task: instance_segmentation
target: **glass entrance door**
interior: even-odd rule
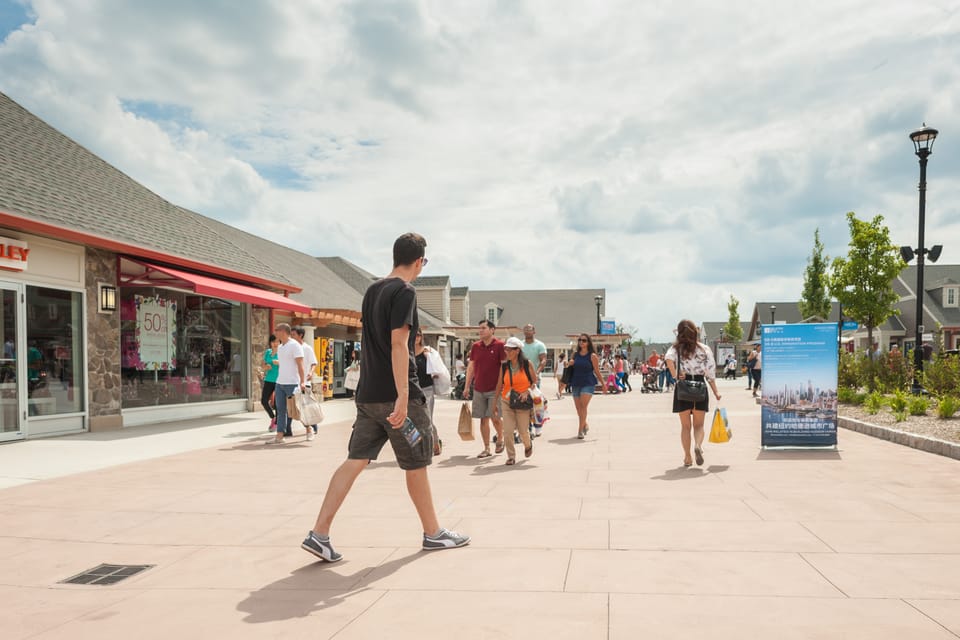
[[[0,337],[3,341],[3,351],[0,360],[0,441],[19,439],[24,437],[21,381],[22,358],[17,358],[20,345],[18,333],[20,306],[17,299],[22,295],[18,286],[0,284]]]

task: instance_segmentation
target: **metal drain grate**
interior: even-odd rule
[[[61,581],[63,584],[108,585],[114,584],[155,566],[156,565],[124,565],[103,564],[88,570],[68,579]]]

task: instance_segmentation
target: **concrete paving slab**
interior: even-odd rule
[[[914,553],[910,554],[838,554],[803,554],[806,560],[847,595],[854,598],[954,599],[960,607],[960,555]]]
[[[896,600],[860,600],[792,597],[788,598],[617,594],[610,595],[610,640],[630,640],[642,636],[662,640],[684,640],[698,636],[708,637],[712,640],[741,640],[745,638],[776,638],[780,640],[847,640],[853,638],[866,638],[878,640],[944,640],[955,638],[952,634],[902,601]]]
[[[33,637],[43,640],[68,638],[96,640],[133,637],[145,640],[167,640],[171,638],[206,638],[257,639],[265,637],[303,639],[331,638],[380,598],[384,593],[364,591],[348,594],[337,591],[327,593],[322,591],[272,591],[251,593],[239,590],[169,590],[144,592],[103,607],[98,611],[81,616],[45,633]]]
[[[605,638],[607,634],[607,595],[521,592],[500,592],[490,593],[435,591],[391,591],[337,636],[338,640],[365,640],[382,636],[387,629],[391,640],[416,640],[454,636],[463,640],[499,638],[550,638],[554,640],[581,640],[589,638]]]
[[[795,522],[717,521],[680,521],[610,520],[610,549],[632,550],[693,551],[814,552],[832,551],[829,547],[805,526]]]
[[[790,597],[845,597],[797,554],[760,552],[756,553],[732,552],[664,552],[613,550],[603,551],[573,550],[565,591],[573,592],[648,593],[761,596],[774,595]]]
[[[706,468],[681,469],[677,426],[668,395],[631,394],[593,399],[588,439],[576,440],[572,401],[551,402],[552,418],[529,461],[505,468],[503,455],[478,462],[479,442],[461,442],[455,433],[459,402],[439,400],[435,416],[446,450],[429,471],[441,524],[474,536],[466,549],[426,553],[418,550],[422,532],[392,452],[387,451],[361,475],[330,532],[345,560],[332,565],[319,562],[298,547],[317,514],[330,474],[342,461],[351,431],[351,403],[330,403],[318,440],[307,444],[299,434],[281,448],[266,444],[261,415],[135,429],[112,437],[97,434],[0,446],[0,477],[20,484],[0,491],[0,597],[6,596],[0,627],[2,638],[187,637],[199,629],[205,637],[404,637],[407,633],[485,637],[673,637],[709,630],[711,637],[939,638],[958,628],[960,556],[956,526],[960,519],[959,462],[843,431],[840,451],[761,451],[757,407],[737,383],[720,382],[725,404],[734,420],[734,441],[706,447]],[[124,583],[107,587],[62,586],[56,582],[103,561],[158,565]],[[84,463],[63,461],[80,453]],[[16,458],[9,476],[3,463]]]
[[[909,600],[908,603],[948,630],[956,636],[960,637],[960,606],[956,600]]]
[[[838,553],[907,554],[921,553],[944,554],[960,554],[960,523],[931,522],[873,522],[866,526],[861,522],[807,522],[804,526]]]

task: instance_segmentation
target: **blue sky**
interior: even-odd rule
[[[413,228],[428,237],[432,273],[450,275],[455,285],[480,289],[606,287],[608,315],[639,329],[639,337],[666,340],[678,319],[725,320],[727,298],[735,295],[747,320],[755,300],[796,298],[817,227],[831,257],[845,252],[849,209],[866,219],[883,213],[896,244],[916,244],[917,167],[908,133],[925,122],[942,130],[929,165],[928,242],[945,245],[942,262],[960,263],[960,130],[950,130],[960,106],[960,10],[940,2],[886,3],[851,0],[803,5],[781,0],[720,4],[699,0],[680,3],[414,0],[283,2],[250,1],[241,12],[229,1],[31,0],[23,4],[0,1],[0,90],[150,188],[176,203],[315,255],[342,255],[377,273],[388,269],[392,238]],[[286,217],[304,227],[278,238],[274,221]]]
[[[27,6],[19,2],[0,2],[0,42],[10,33],[20,28],[22,25],[30,23],[31,20],[27,10]]]

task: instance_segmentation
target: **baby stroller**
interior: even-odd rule
[[[462,400],[465,388],[465,374],[461,373],[456,375],[454,387],[451,390],[451,398],[454,399]]]
[[[655,393],[662,392],[658,384],[659,370],[644,365],[642,369],[643,384],[641,388],[641,393]]]

